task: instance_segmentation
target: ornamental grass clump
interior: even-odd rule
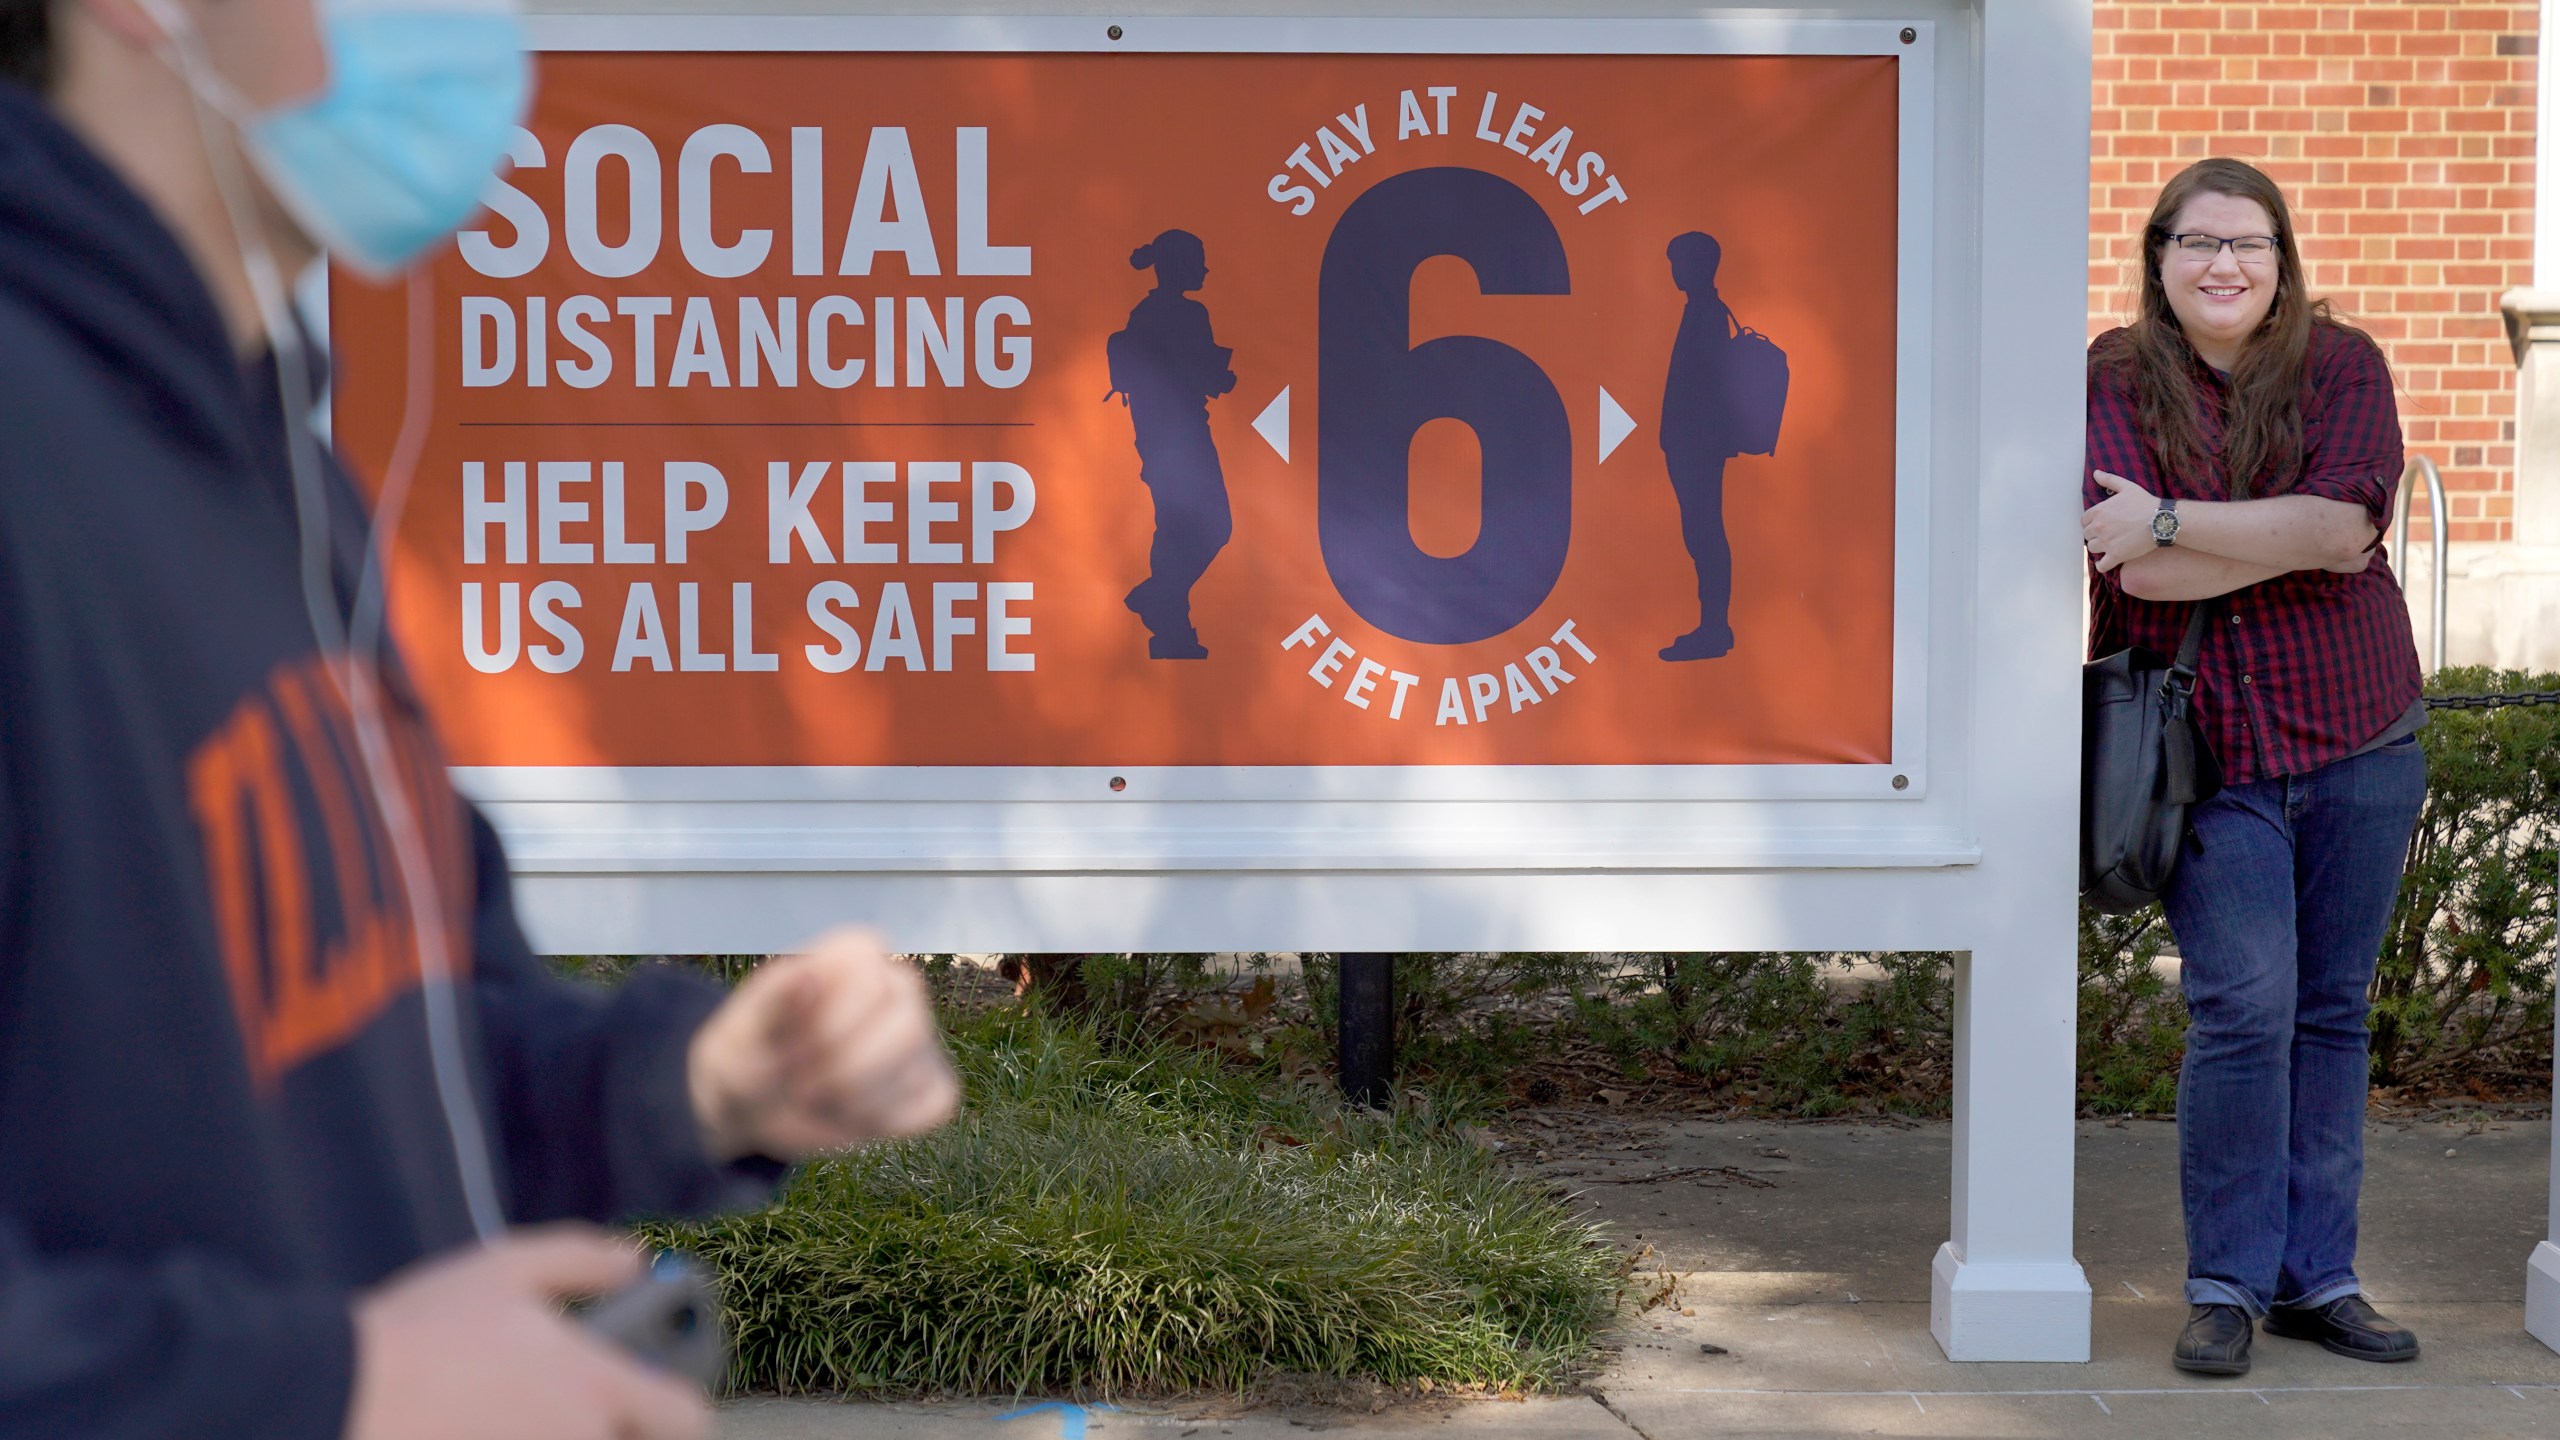
[[[882,1395],[1061,1392],[1100,1396],[1191,1388],[1244,1389],[1274,1371],[1531,1388],[1558,1384],[1583,1357],[1619,1300],[1626,1261],[1545,1192],[1506,1175],[1448,1119],[1348,1111],[1322,1092],[1231,1068],[1200,1052],[1146,1045],[1107,1048],[1090,1028],[1015,1011],[956,1020],[952,1041],[969,1093],[963,1117],[927,1138],[875,1147],[807,1169],[774,1210],[706,1225],[657,1229],[649,1239],[691,1250],[721,1272],[741,1388]]]

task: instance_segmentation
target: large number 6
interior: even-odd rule
[[[1570,290],[1567,258],[1554,224],[1530,194],[1503,178],[1474,169],[1433,167],[1381,181],[1346,208],[1326,246],[1320,276],[1317,475],[1319,536],[1326,567],[1344,601],[1378,629],[1419,643],[1462,644],[1496,636],[1530,617],[1551,593],[1567,555],[1571,518],[1571,435],[1564,405],[1544,371],[1518,350],[1481,336],[1444,336],[1410,346],[1410,278],[1424,260],[1445,254],[1470,263],[1484,294],[1565,294]],[[1412,538],[1409,507],[1411,441],[1423,424],[1453,418],[1475,431],[1481,456],[1481,513],[1477,539],[1467,552],[1446,558],[1429,555]]]

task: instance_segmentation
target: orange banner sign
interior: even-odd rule
[[[504,187],[427,279],[432,400],[391,575],[396,628],[460,765],[1604,765],[1885,763],[1893,741],[1898,69],[1895,57],[744,54],[549,54],[538,106]],[[339,278],[332,291],[337,436],[369,482],[392,458],[410,387],[412,297]]]

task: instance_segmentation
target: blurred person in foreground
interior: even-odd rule
[[[919,976],[849,931],[758,969],[731,994],[658,967],[607,993],[551,977],[518,931],[495,834],[452,790],[396,657],[365,646],[366,521],[346,479],[287,411],[316,378],[280,290],[321,248],[375,274],[400,271],[467,216],[523,109],[529,71],[504,0],[0,0],[0,958],[0,1435],[394,1440],[699,1436],[709,1426],[704,1397],[588,1336],[560,1305],[637,1279],[640,1257],[593,1224],[761,1204],[791,1159],[940,1124],[958,1097]]]

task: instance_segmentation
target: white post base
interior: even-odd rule
[[[1932,1265],[1931,1331],[1950,1361],[2085,1362],[2089,1360],[2093,1296],[2083,1270],[2076,1262],[2007,1264],[1964,1262],[1951,1242],[1942,1244]]]
[[[2546,1239],[2537,1245],[2529,1261],[2526,1292],[2526,1327],[2529,1333],[2555,1351],[2560,1351],[2560,1245]]]

